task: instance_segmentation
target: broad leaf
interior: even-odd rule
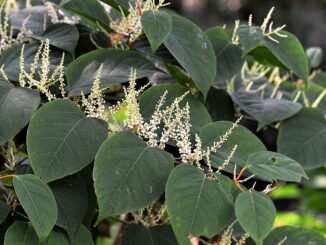
[[[73,175],[63,179],[55,181],[50,183],[50,187],[55,197],[57,203],[58,209],[58,217],[56,225],[61,227],[66,230],[71,241],[73,241],[75,237],[77,231],[82,223],[84,217],[87,211],[88,205],[88,195],[87,190],[83,181],[78,175]]]
[[[38,245],[39,241],[34,229],[32,225],[21,221],[15,221],[7,230],[5,235],[4,244],[5,245],[18,245],[16,244],[23,245]]]
[[[301,104],[293,102],[288,100],[282,99],[273,99],[269,98],[265,99],[260,98],[257,94],[243,91],[238,91],[231,95],[235,103],[239,105],[243,110],[253,117],[258,121],[258,131],[265,126],[274,122],[277,122],[291,117],[300,111],[302,107]]]
[[[55,199],[49,187],[42,181],[34,175],[26,174],[28,175],[17,175],[13,178],[13,182],[14,188],[20,203],[24,209],[31,221],[35,230],[40,241],[44,241],[50,233],[56,222],[57,218],[57,207]]]
[[[223,185],[220,185],[216,179],[212,179],[206,178],[202,170],[190,164],[181,164],[173,170],[168,180],[166,187],[166,197],[167,207],[171,224],[180,245],[189,244],[188,238],[192,236],[198,236],[203,235],[211,237],[220,231],[230,222],[233,217],[233,208],[232,195],[223,188]]]
[[[2,224],[9,214],[11,210],[11,206],[1,200],[0,201],[0,224]]]
[[[172,28],[170,33],[164,42],[164,44],[181,65],[189,74],[205,98],[206,98],[209,89],[213,83],[216,75],[216,60],[213,48],[211,42],[201,30],[194,24],[190,21],[180,16],[174,14],[170,16],[172,20]]]
[[[251,154],[248,157],[247,163],[249,171],[255,175],[266,178],[271,181],[272,180],[279,180],[300,182],[302,177],[308,179],[308,177],[305,173],[301,165],[297,162],[279,153],[272,152],[268,151],[262,151],[264,152],[259,152]]]
[[[255,26],[241,25],[238,30],[237,33],[239,37],[240,42],[243,49],[244,54],[246,54],[257,47],[261,44],[264,38],[263,31],[262,33],[261,27]]]
[[[122,245],[145,245],[143,244],[150,245],[178,245],[177,241],[172,229],[171,226],[165,225],[158,225],[150,227],[146,227],[140,224],[130,224],[125,231],[122,238]]]
[[[238,166],[244,166],[245,163],[249,154],[259,152],[267,150],[264,145],[254,134],[244,127],[240,125],[238,125],[231,134],[226,142],[222,144],[221,148],[218,149],[216,153],[213,153],[210,157],[211,162],[214,167],[220,166],[229,155],[235,145],[237,145],[236,151],[234,155],[230,161],[230,165],[225,169],[231,173],[233,172],[234,164]],[[211,146],[216,142],[219,142],[221,137],[232,127],[233,123],[224,121],[221,121],[213,123],[204,126],[201,130],[200,136],[202,140],[203,149],[207,149],[205,148]]]
[[[212,44],[215,52],[216,58],[216,65],[217,63],[216,72],[216,76],[215,81],[218,83],[222,83],[226,81],[231,79],[234,75],[240,71],[244,61],[242,57],[242,53],[240,48],[232,43],[229,35],[223,28],[219,27],[215,27],[210,29],[205,32]]]
[[[94,118],[86,117],[76,104],[68,100],[57,100],[46,104],[34,114],[29,126],[27,134],[27,147],[30,161],[35,174],[47,182],[62,178],[68,175],[78,172],[93,161],[96,153],[100,146],[107,136],[107,126],[104,121]]]
[[[143,93],[140,98],[140,110],[142,115],[146,120],[150,120],[156,106],[164,92],[167,91],[166,100],[162,108],[164,109],[172,104],[175,99],[185,94],[188,90],[184,87],[178,84],[161,84],[152,87]],[[189,93],[179,105],[184,106],[188,103],[190,108],[190,122],[192,126],[191,131],[192,134],[198,133],[202,127],[208,123],[212,122],[211,118],[204,105],[197,99]]]
[[[273,230],[272,231],[267,237],[264,241],[263,245],[274,245],[283,242],[280,244],[285,245],[326,245],[326,240],[324,236],[316,231],[302,227],[284,226],[280,227],[278,227]]]
[[[317,68],[321,64],[323,57],[323,50],[321,48],[317,47],[309,47],[306,52],[311,69],[312,68]]]
[[[96,156],[94,171],[94,184],[99,206],[99,220],[107,217],[111,215],[121,214],[143,208],[160,197],[164,191],[166,181],[173,167],[173,161],[174,159],[172,155],[160,149],[150,147],[136,135],[130,132],[121,132],[111,136],[108,140],[104,142]]]
[[[37,109],[39,105],[40,101],[40,97],[38,93],[32,89],[22,88],[16,88],[11,84],[5,81],[0,80],[0,118],[1,116],[0,125],[0,145],[11,139],[23,129],[28,123],[32,115]]]
[[[94,245],[94,243],[92,235],[90,231],[83,225],[81,225],[77,231],[74,241],[73,240],[72,245]]]
[[[135,51],[111,49],[100,49],[88,53],[78,58],[68,66],[66,73],[68,88],[74,95],[80,95],[82,91],[85,93],[90,93],[98,68],[103,64],[101,83],[101,87],[108,87],[109,85],[116,84],[128,81],[131,67],[137,71],[137,79],[151,75],[157,71],[153,63],[152,63],[139,53]]]
[[[169,15],[165,12],[157,10],[152,10],[154,11],[147,11],[142,15],[141,20],[142,26],[145,33],[151,45],[152,51],[154,54],[156,51],[166,38],[170,32],[172,28],[172,21]]]
[[[32,35],[32,37],[38,40],[43,40],[44,42],[47,38],[48,39],[50,44],[51,45],[60,49],[68,52],[74,56],[76,46],[79,39],[79,33],[76,27],[75,26],[64,23],[58,23],[56,24],[50,25],[43,33],[38,35],[36,34]]]
[[[277,146],[280,153],[284,154],[297,161],[306,169],[317,168],[326,164],[326,122],[323,114],[320,110],[311,108],[309,109],[306,108],[293,117],[283,122],[280,128]]]
[[[276,214],[276,210],[273,203],[269,197],[265,194],[261,192],[250,191],[239,194],[236,200],[235,207],[235,211],[238,221],[243,229],[255,240],[258,245],[262,244],[263,239],[267,236],[271,229],[273,225],[275,218]]]

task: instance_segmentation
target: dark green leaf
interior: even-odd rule
[[[0,224],[2,224],[7,217],[11,210],[11,206],[1,200],[0,201]]]
[[[230,166],[226,170],[233,173],[234,163],[238,166],[244,166],[245,163],[249,154],[259,152],[267,150],[264,145],[254,134],[244,127],[240,125],[237,126],[231,134],[226,142],[222,144],[221,148],[219,148],[217,152],[212,154],[210,158],[212,165],[216,167],[221,165],[225,159],[227,159],[234,146],[236,145],[238,146],[236,151],[230,162]],[[221,137],[232,127],[233,123],[224,121],[220,121],[206,125],[201,130],[200,136],[202,140],[204,150],[207,147],[212,146],[214,142],[219,142]]]
[[[71,245],[68,238],[66,234],[60,231],[54,230],[53,230],[45,241],[39,245]]]
[[[156,104],[159,102],[160,98],[166,90],[168,92],[166,96],[166,101],[162,108],[171,105],[174,100],[178,97],[182,96],[187,92],[186,88],[178,84],[161,84],[152,87],[143,93],[140,98],[140,110],[142,115],[146,120],[150,120],[153,113],[154,113]],[[191,131],[192,134],[198,133],[202,127],[208,123],[212,122],[211,118],[204,105],[197,99],[193,96],[189,94],[184,99],[179,105],[184,106],[188,103],[190,107],[190,122],[192,126]]]
[[[178,244],[172,229],[171,226],[165,225],[158,225],[150,227],[146,227],[140,224],[130,224],[124,233],[122,239],[122,245],[176,245]]]
[[[216,28],[212,28],[207,31],[206,30],[206,34],[213,46],[214,51],[215,51],[217,67],[216,70],[216,76],[215,81],[218,83],[222,83],[226,81],[231,79],[234,75],[240,71],[244,61],[241,50],[237,45],[232,44],[228,33],[222,28],[217,27]]]
[[[99,49],[81,56],[69,65],[66,72],[66,76],[69,90],[75,95],[79,95],[83,90],[84,94],[90,93],[98,68],[103,64],[101,83],[101,87],[107,87],[110,85],[125,82],[129,80],[130,69],[133,68],[137,70],[137,79],[151,75],[157,71],[153,63],[152,63],[139,53],[135,51],[111,49]]]
[[[198,236],[203,235],[211,237],[220,231],[230,222],[233,217],[233,205],[231,193],[226,191],[218,182],[216,179],[210,179],[206,178],[202,170],[190,164],[181,164],[173,170],[168,180],[166,187],[166,202],[171,224],[178,240],[179,244],[189,244],[188,236]]]
[[[167,48],[182,66],[189,74],[205,98],[206,98],[209,89],[213,83],[216,75],[216,58],[210,41],[202,31],[194,24],[190,21],[178,15],[170,15],[172,22],[172,28],[170,33],[164,42],[164,44]]]
[[[33,175],[27,174],[25,175],[18,175],[14,176],[13,181],[14,188],[20,203],[29,217],[38,236],[40,241],[44,241],[50,233],[56,222],[57,218],[57,207],[55,199],[49,187],[42,181],[37,177]]]
[[[280,129],[277,143],[279,152],[288,156],[297,161],[306,169],[317,168],[326,164],[326,122],[323,114],[320,110],[311,108],[309,109],[306,108],[293,117],[283,122]]]
[[[129,1],[127,0],[100,0],[103,2],[107,4],[116,10],[120,12],[121,8],[127,17],[128,13],[129,15],[129,10],[128,12],[129,6]]]
[[[78,172],[93,161],[96,153],[100,146],[107,137],[107,126],[104,121],[94,118],[86,117],[76,104],[68,100],[57,100],[46,104],[34,114],[28,129],[27,136],[27,146],[30,161],[35,174],[47,182],[62,178],[68,175]]]
[[[160,197],[163,193],[166,181],[173,166],[174,159],[172,155],[160,149],[150,147],[136,135],[130,132],[120,132],[110,137],[101,147],[96,157],[93,176],[94,176],[94,184],[99,206],[99,220],[107,217],[111,215],[122,214],[130,211],[134,211],[144,207]]]
[[[257,94],[249,92],[241,91],[241,90],[231,95],[233,99],[236,104],[237,104],[246,112],[253,117],[258,121],[258,131],[265,126],[274,122],[277,122],[291,117],[300,111],[302,107],[301,104],[293,102],[288,100],[282,99],[276,99],[270,98],[264,99],[260,98]]]
[[[326,245],[326,240],[324,236],[316,231],[302,227],[282,226],[284,227],[279,227],[274,229],[267,237],[264,241],[264,245],[274,245],[279,243],[283,240],[282,245]]]
[[[60,49],[68,52],[74,56],[76,46],[79,39],[79,33],[76,27],[75,26],[64,23],[58,23],[56,24],[51,25],[41,34],[36,34],[32,35],[32,37],[38,40],[43,40],[44,42],[47,38],[48,39],[50,44],[51,45]]]
[[[1,118],[0,123],[0,145],[11,139],[23,129],[28,123],[32,115],[37,109],[39,105],[40,101],[40,97],[38,93],[32,89],[22,88],[16,88],[11,84],[5,81],[0,80],[0,114]]]
[[[311,68],[316,68],[321,64],[323,57],[323,52],[321,48],[317,47],[310,47],[312,48],[308,48],[306,52],[307,54],[308,60]]]
[[[83,225],[81,225],[77,231],[74,241],[73,243],[72,241],[72,245],[94,245],[94,243],[91,232]]]
[[[141,22],[143,27],[143,29],[146,35],[147,36],[152,48],[152,52],[155,53],[156,51],[166,38],[170,32],[172,28],[172,21],[169,15],[165,12],[163,12],[158,10],[154,10],[152,11],[147,11],[143,14],[141,18]]]
[[[15,221],[8,229],[6,232],[5,236],[4,245],[18,245],[16,244],[23,245],[39,245],[39,241],[32,224],[25,223],[20,221]]]
[[[50,183],[50,187],[55,197],[57,203],[58,209],[58,217],[56,225],[61,227],[66,230],[71,241],[73,241],[75,237],[77,231],[80,226],[87,211],[88,205],[88,195],[87,190],[84,183],[81,178],[77,175],[73,175],[63,179],[55,181]]]
[[[243,48],[244,54],[246,54],[257,47],[261,44],[264,38],[264,36],[261,27],[255,26],[241,25],[238,30],[237,33],[238,34],[241,45]]]
[[[276,214],[276,210],[273,203],[269,197],[265,194],[261,192],[250,191],[239,194],[236,200],[235,206],[235,210],[236,216],[242,228],[255,240],[258,245],[262,244],[263,239],[267,236],[271,229],[273,225],[275,218]]]
[[[251,154],[248,157],[247,163],[249,171],[255,175],[266,178],[271,181],[272,180],[279,180],[300,182],[302,177],[308,178],[303,169],[301,165],[297,162],[279,153],[272,152],[268,151],[262,151],[264,152],[259,152]]]

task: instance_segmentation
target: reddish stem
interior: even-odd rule
[[[138,10],[140,16],[142,16],[142,11],[141,6],[139,0],[136,0],[136,2]]]
[[[236,178],[235,180],[234,178],[234,182],[238,182],[243,174],[247,168],[247,166],[243,167]]]
[[[0,180],[6,179],[14,177],[14,175],[7,175],[3,176],[0,176]]]

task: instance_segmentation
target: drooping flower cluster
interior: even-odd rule
[[[127,16],[122,9],[121,12],[123,18],[119,21],[111,21],[111,28],[117,33],[112,35],[111,36],[112,42],[114,46],[120,45],[123,38],[127,36],[129,43],[133,43],[142,33],[141,17],[144,12],[152,10],[156,10],[164,6],[169,5],[163,0],[159,0],[157,4],[155,0],[149,0],[145,1],[141,0],[136,0],[136,5],[134,6],[129,3],[129,13]]]

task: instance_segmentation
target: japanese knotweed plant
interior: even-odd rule
[[[276,210],[271,197],[275,191],[290,182],[300,182],[302,178],[314,177],[312,173],[304,171],[325,165],[325,94],[325,73],[318,69],[323,51],[317,48],[309,48],[306,53],[297,38],[285,30],[285,25],[273,29],[272,8],[260,25],[255,25],[253,15],[246,22],[236,21],[234,26],[213,27],[205,32],[184,17],[165,9],[169,3],[165,1],[100,1],[94,0],[48,1],[42,5],[37,1],[20,1],[6,0],[1,4],[0,33],[0,227],[0,243],[6,245],[27,244],[96,244],[106,235],[115,244],[224,244],[326,244],[324,237],[317,232],[306,228],[289,226],[277,227]],[[117,230],[103,235],[103,227]]]

